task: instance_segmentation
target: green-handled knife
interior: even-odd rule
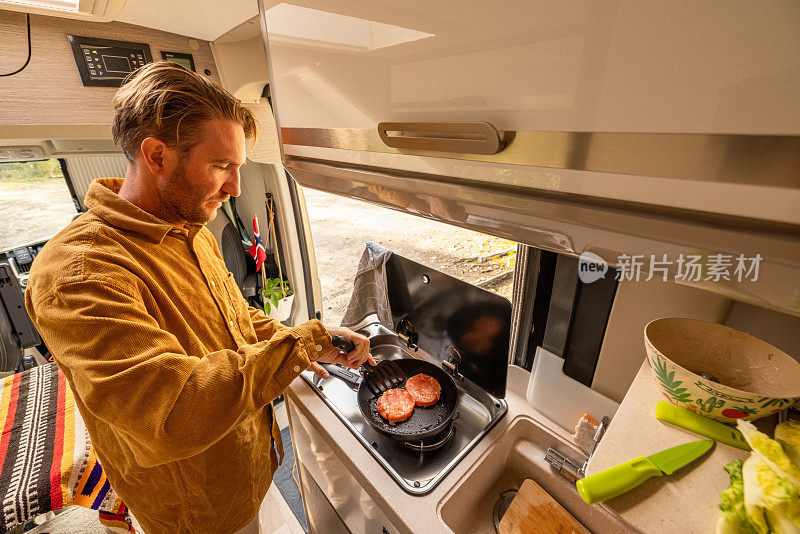
[[[740,431],[732,427],[689,411],[666,401],[658,401],[655,408],[655,415],[657,419],[670,423],[716,441],[747,451],[752,450]]]
[[[696,441],[676,446],[646,457],[642,456],[581,479],[576,482],[577,489],[582,499],[588,504],[595,504],[618,496],[634,488],[652,477],[664,474],[671,475],[677,470],[705,454],[713,446],[714,441],[709,439]]]

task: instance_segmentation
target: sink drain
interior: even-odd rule
[[[495,531],[499,534],[499,524],[518,492],[516,489],[508,489],[501,492],[498,500],[494,507],[493,516]]]

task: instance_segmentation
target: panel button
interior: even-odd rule
[[[86,49],[84,49],[84,54],[88,54],[86,55],[90,54],[90,50]]]
[[[300,372],[300,368],[299,366],[295,366],[293,369],[294,372]]]
[[[316,350],[319,352],[323,351],[322,350],[322,346],[318,344],[317,346],[316,344]]]
[[[90,70],[90,74],[93,75],[97,75],[97,74],[95,70]]]
[[[137,58],[141,60],[142,58],[143,60],[143,56],[141,54],[137,54]]]

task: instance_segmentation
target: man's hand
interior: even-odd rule
[[[343,327],[325,327],[330,335],[339,335],[350,339],[355,345],[355,349],[349,353],[345,354],[335,348],[330,352],[321,356],[318,361],[329,363],[333,363],[343,365],[355,369],[359,369],[366,361],[376,366],[376,363],[369,351],[370,345],[369,339],[362,335],[358,334],[347,328]],[[329,374],[322,366],[314,361],[309,368],[322,378],[328,378]]]

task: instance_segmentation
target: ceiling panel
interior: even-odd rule
[[[141,26],[158,29],[203,40],[211,41],[259,13],[257,0],[171,0],[167,2],[160,0],[128,0],[119,16],[115,20]]]

